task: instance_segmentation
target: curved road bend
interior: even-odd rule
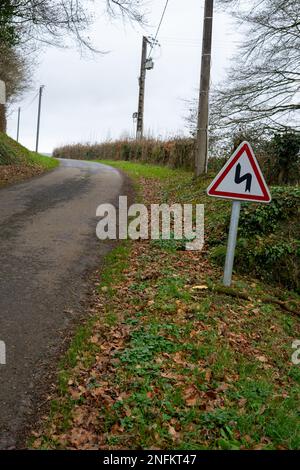
[[[6,365],[0,365],[0,449],[17,448],[27,422],[34,417],[35,407],[43,393],[47,392],[47,375],[55,363],[64,337],[82,308],[82,302],[87,298],[88,284],[85,279],[87,271],[96,267],[111,247],[111,242],[99,242],[95,234],[97,220],[95,216],[97,206],[102,203],[117,203],[119,194],[126,194],[125,184],[121,175],[117,170],[100,164],[71,160],[61,160],[60,167],[40,177],[0,190],[0,340],[6,343]]]

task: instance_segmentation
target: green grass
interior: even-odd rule
[[[155,356],[176,351],[178,347],[178,338],[188,337],[189,332],[193,327],[193,322],[178,330],[174,324],[173,332],[170,323],[158,324],[156,319],[149,315],[146,322],[147,326],[146,331],[144,325],[134,333],[128,347],[120,356],[123,370],[119,372],[123,376],[125,367],[129,375],[133,373],[132,365],[137,364],[145,364],[138,371],[139,376],[145,376],[145,383],[140,383],[139,397],[145,397],[141,407],[133,407],[136,400],[136,393],[127,405],[134,408],[136,419],[134,423],[129,420],[125,424],[135,433],[140,433],[145,448],[153,443],[147,434],[149,427],[148,407],[153,407],[153,402],[148,403],[144,393],[149,389],[149,377],[152,378],[152,389],[156,387],[165,389],[165,401],[168,405],[164,411],[167,423],[171,417],[178,419],[178,412],[185,423],[198,421],[194,431],[183,438],[182,448],[197,448],[197,434],[202,432],[205,425],[212,433],[212,447],[227,449],[239,448],[241,444],[249,448],[248,436],[251,435],[251,444],[259,445],[264,433],[267,438],[263,448],[275,448],[279,445],[295,449],[300,448],[300,434],[298,426],[299,388],[297,382],[291,383],[287,376],[290,368],[278,355],[287,354],[282,344],[284,335],[292,337],[299,328],[299,321],[281,312],[273,305],[257,305],[261,313],[260,320],[261,328],[264,332],[263,345],[265,354],[271,356],[283,374],[281,381],[285,375],[288,400],[283,398],[271,373],[266,373],[259,362],[233,353],[227,345],[221,342],[214,328],[217,319],[206,316],[210,306],[220,303],[220,308],[224,311],[224,301],[231,309],[238,308],[240,302],[208,295],[194,314],[203,320],[213,328],[206,333],[204,344],[200,347],[188,342],[185,346],[189,353],[191,362],[196,362],[212,355],[218,357],[210,368],[217,385],[232,368],[239,377],[232,391],[228,392],[226,410],[219,410],[196,417],[185,412],[179,412],[180,406],[184,408],[179,396],[174,402],[174,389],[162,383],[154,360]],[[202,178],[197,182],[192,180],[191,174],[186,172],[178,179],[175,171],[170,169],[123,162],[113,162],[116,167],[128,172],[131,176],[149,178],[149,172],[152,177],[163,179],[167,183],[163,196],[166,201],[172,196],[179,202],[205,202],[207,231],[218,241],[226,239],[227,234],[224,228],[231,206],[226,202],[206,197],[205,190],[213,175]],[[153,308],[171,312],[175,310],[174,299],[180,299],[190,304],[189,294],[183,289],[187,279],[162,277],[161,283],[156,283],[156,294]],[[284,332],[275,340],[273,331],[268,330],[272,316],[275,323],[283,324]],[[257,319],[249,318],[244,327],[246,331],[255,331]],[[158,333],[166,328],[173,340],[165,342]],[[164,241],[153,242],[162,250],[168,251],[171,240],[164,245]],[[245,414],[241,412],[236,403],[246,399]],[[262,283],[258,283],[253,290],[263,292],[268,288]],[[169,437],[164,434],[164,423],[161,423],[160,436],[168,441]],[[240,281],[242,287],[249,289],[249,283]],[[167,261],[172,272],[172,254]],[[262,339],[256,345],[262,347]],[[161,413],[163,407],[158,404]],[[295,365],[292,369],[295,374]]]
[[[56,418],[58,413],[60,422],[59,428],[62,433],[69,428],[73,407],[82,400],[77,400],[68,395],[68,385],[74,374],[74,370],[79,363],[88,369],[95,362],[95,357],[98,351],[97,346],[90,341],[93,332],[93,328],[98,319],[98,315],[92,315],[78,327],[67,351],[59,362],[58,369],[57,390],[58,394],[57,398],[51,401],[48,421],[49,423]],[[130,244],[125,241],[107,254],[101,277],[101,282],[98,286],[98,290],[105,289],[108,296],[113,296],[116,283],[123,279],[123,272],[127,265],[127,261],[130,248]],[[117,323],[117,318],[114,312],[108,312],[103,320],[105,325],[112,326]],[[46,449],[52,446],[56,446],[56,440],[48,439],[45,435],[40,448]],[[67,398],[62,405],[61,397]],[[30,438],[29,443],[29,448],[34,439]]]
[[[109,296],[113,297],[115,290],[115,285],[122,280],[123,274],[124,269],[126,269],[128,262],[127,260],[131,245],[130,241],[124,241],[114,249],[106,256],[106,260],[105,265],[101,274],[101,282],[98,288],[107,291]]]
[[[151,448],[170,449],[279,449],[300,449],[299,411],[300,395],[300,368],[291,364],[292,341],[300,337],[300,319],[283,311],[276,305],[262,303],[261,298],[267,294],[299,303],[300,299],[297,294],[252,278],[234,274],[235,288],[247,292],[252,301],[235,298],[211,290],[221,280],[221,271],[216,267],[207,272],[205,264],[201,279],[193,279],[194,271],[190,260],[172,244],[159,240],[148,244],[150,248],[134,259],[134,265],[129,264],[128,258],[134,243],[128,242],[120,245],[108,255],[98,288],[104,298],[101,316],[96,315],[80,328],[60,366],[60,378],[57,398],[53,401],[49,427],[54,431],[45,431],[40,447],[60,448],[64,447],[57,437],[71,429],[73,409],[97,408],[99,415],[97,433],[105,436],[106,445],[123,449]],[[194,202],[206,203],[206,226],[214,246],[226,239],[225,220],[230,210],[230,203],[206,197],[205,190],[212,175],[193,181],[192,175],[161,167],[123,162],[108,162],[127,172],[138,181],[140,177],[160,182],[157,193],[163,201]],[[93,335],[96,322],[102,323],[109,342],[111,330],[127,331],[126,342],[113,353],[113,364],[100,375],[108,383],[114,399],[113,405],[97,404],[87,396],[75,401],[70,394],[68,384],[70,380],[80,381],[83,376],[89,380],[97,371],[95,356],[102,351],[88,339]],[[206,283],[208,288],[197,295],[191,292],[190,284]],[[207,263],[209,254],[199,254],[196,263]],[[144,274],[151,268],[155,276],[144,279]],[[126,273],[129,269],[131,276],[130,285],[126,285]],[[121,427],[122,432],[113,432],[114,427]]]
[[[59,161],[53,158],[49,158],[29,150],[18,143],[5,134],[0,133],[0,165],[18,165],[37,166],[47,170],[53,169],[59,165]]]
[[[27,162],[31,165],[37,165],[45,169],[46,170],[50,170],[55,168],[59,166],[59,161],[56,159],[51,157],[47,157],[42,155],[35,152],[30,152],[27,158]]]
[[[60,383],[59,387],[62,393],[65,389],[67,376],[66,371],[74,368],[79,356],[85,363],[87,367],[94,357],[88,353],[95,351],[95,347],[88,341],[90,337],[93,329],[93,325],[98,318],[96,315],[91,317],[82,325],[78,329],[65,355],[62,359],[59,366],[60,372]],[[105,263],[101,277],[101,282],[98,287],[100,289],[105,289],[105,290],[109,296],[113,296],[116,283],[122,280],[123,272],[127,265],[127,259],[130,247],[129,243],[123,242],[106,256]],[[116,320],[114,313],[107,313],[105,320],[110,325],[114,324]]]
[[[130,316],[130,324],[136,325],[125,349],[116,356],[121,360],[114,379],[115,385],[122,384],[122,390],[131,390],[130,396],[114,406],[109,415],[105,417],[107,431],[113,424],[121,422],[125,434],[135,436],[130,443],[131,449],[140,446],[146,449],[156,444],[163,448],[201,449],[207,447],[202,438],[204,430],[209,437],[208,448],[234,449],[242,446],[249,448],[261,444],[264,449],[273,449],[281,446],[296,450],[300,445],[300,434],[298,425],[299,389],[297,382],[292,383],[286,375],[290,367],[285,363],[280,365],[281,374],[280,380],[284,382],[282,389],[277,383],[277,369],[266,370],[258,360],[231,349],[224,339],[220,338],[216,329],[216,318],[208,315],[209,307],[218,305],[222,306],[222,320],[226,319],[226,308],[233,309],[238,308],[241,303],[207,295],[200,311],[196,310],[194,318],[184,324],[177,324],[175,315],[165,321],[162,313],[159,320],[153,311],[161,311],[161,305],[172,302],[174,298],[184,298],[186,302],[191,303],[184,291],[185,279],[180,278],[176,289],[165,287],[163,282],[157,286],[155,302],[148,314],[144,309],[142,323],[137,313],[136,322]],[[191,383],[199,392],[208,393],[223,385],[225,376],[234,373],[237,378],[221,395],[223,400],[222,408],[218,405],[210,411],[187,408],[183,396],[186,387]],[[197,323],[197,315],[208,329],[202,333],[202,344],[190,340],[190,334]],[[160,358],[165,355],[170,358],[177,352],[181,352],[188,366],[178,364],[175,368],[171,361],[162,367]],[[166,429],[174,422],[181,430],[180,444],[175,445]],[[213,378],[211,383],[207,383],[197,366],[201,362],[205,362],[210,369]],[[266,343],[264,353],[275,360],[282,346],[278,346],[269,352],[269,345],[264,337]],[[271,313],[262,309],[260,330],[265,334],[267,327],[263,325]],[[163,378],[161,371],[173,371],[174,378]],[[131,415],[124,418],[124,411],[131,409]],[[152,393],[156,390],[154,398],[149,399],[148,393]],[[252,323],[252,332],[257,331],[257,327]],[[285,314],[277,312],[277,317]],[[185,378],[184,385],[180,376]]]
[[[249,273],[268,282],[273,282],[300,293],[300,280],[299,276],[300,264],[300,198],[300,186],[289,187],[270,187],[273,199],[269,205],[243,203],[242,205],[236,255],[235,269],[242,273]],[[206,242],[211,249],[211,258],[218,266],[223,267],[225,260],[231,209],[230,201],[208,197],[206,193],[206,189],[215,175],[213,171],[195,180],[191,172],[171,169],[166,167],[119,161],[114,161],[107,163],[121,169],[134,178],[156,179],[162,181],[164,186],[161,196],[162,202],[174,201],[181,204],[188,203],[197,204],[201,203],[205,205],[205,226]],[[153,243],[163,243],[171,249],[179,249],[182,242],[172,240],[166,241],[159,241]]]
[[[134,178],[138,178],[142,177],[144,178],[165,180],[171,177],[181,180],[183,180],[193,174],[187,171],[179,170],[173,170],[169,168],[161,166],[156,165],[135,163],[125,161],[103,160],[98,160],[99,163],[105,164],[119,169],[125,172],[130,176]]]

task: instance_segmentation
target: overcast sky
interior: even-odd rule
[[[92,141],[102,141],[119,137],[126,134],[134,135],[132,115],[137,110],[138,88],[142,35],[154,35],[166,0],[148,0],[148,6],[150,12],[148,16],[149,26],[144,30],[136,26],[124,25],[121,20],[112,22],[104,15],[100,14],[93,28],[92,37],[97,48],[109,52],[103,55],[83,57],[74,49],[65,49],[47,48],[41,55],[34,76],[35,87],[24,97],[20,104],[22,110],[20,132],[20,143],[34,150],[37,112],[37,99],[30,105],[41,83],[45,86],[42,107],[40,142],[40,152],[51,152],[55,147],[63,144]],[[204,0],[170,0],[164,21],[158,38],[161,46],[153,51],[155,66],[154,70],[147,72],[145,108],[145,132],[155,136],[171,136],[187,132],[184,121],[187,106],[184,100],[196,96],[199,85],[203,12]],[[239,38],[233,19],[217,10],[214,21],[212,83],[216,83],[224,78]],[[17,115],[16,111],[9,116],[8,131],[12,137],[16,137]],[[17,104],[11,109],[16,110]]]

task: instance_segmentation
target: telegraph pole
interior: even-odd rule
[[[20,119],[21,109],[19,106],[18,110],[18,114],[17,129],[17,142],[19,142],[19,137],[20,123]]]
[[[136,136],[137,140],[141,140],[143,138],[144,118],[144,107],[145,87],[146,71],[147,51],[148,39],[143,35],[142,47],[141,68],[139,82],[139,95],[138,106],[137,125],[137,129]]]
[[[37,125],[36,140],[36,147],[35,151],[38,152],[39,141],[40,125],[40,123],[41,107],[43,88],[44,90],[44,85],[41,85],[39,91],[39,96],[38,113]]]
[[[196,145],[195,166],[195,176],[197,177],[207,172],[208,154],[208,136],[209,114],[209,101],[210,79],[211,62],[212,42],[213,14],[214,0],[205,0],[203,33],[202,54],[201,68],[200,89],[198,115],[198,119]]]

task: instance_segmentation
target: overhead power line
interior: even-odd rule
[[[157,42],[157,38],[161,27],[164,19],[165,15],[169,2],[169,0],[166,0],[166,1],[162,14],[157,30],[155,35],[152,41],[151,40],[151,45],[148,58],[151,54],[154,47]]]
[[[24,106],[23,110],[27,110],[33,103],[39,95],[39,89],[37,92],[29,103],[30,104],[25,105],[25,108]]]

